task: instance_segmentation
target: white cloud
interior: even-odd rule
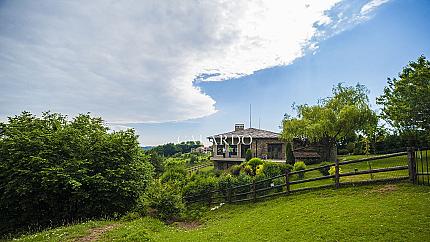
[[[388,2],[390,0],[372,0],[364,5],[361,9],[361,14],[368,14],[372,11],[383,4]]]
[[[193,84],[193,80],[206,81],[218,81],[248,75],[265,68],[289,64],[309,50],[317,49],[318,39],[326,34],[317,28],[324,26],[336,27],[328,13],[341,0],[289,1],[247,1],[58,1],[3,1],[0,11],[0,117],[13,115],[23,110],[27,110],[37,113],[48,110],[72,115],[89,112],[101,116],[110,123],[160,122],[191,119],[206,116],[216,112],[214,100]],[[379,3],[370,4],[369,11],[377,7]]]

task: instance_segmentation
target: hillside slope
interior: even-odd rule
[[[206,213],[199,225],[195,223],[172,225],[168,226],[152,218],[142,218],[130,222],[108,221],[91,222],[47,231],[32,235],[22,237],[17,241],[59,241],[81,239],[85,241],[97,240],[104,241],[251,241],[390,241],[430,241],[430,187],[419,186],[403,183],[399,184],[367,186],[343,188],[336,190],[329,189],[282,197],[254,204],[225,205],[218,209]],[[98,234],[93,231],[103,231]]]

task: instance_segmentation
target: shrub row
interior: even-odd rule
[[[43,228],[82,219],[108,217],[123,214],[135,206],[138,198],[143,192],[152,176],[153,168],[143,154],[133,130],[114,132],[109,132],[100,118],[93,118],[88,115],[79,115],[69,122],[65,116],[58,114],[45,113],[40,119],[27,112],[9,119],[7,123],[0,123],[0,161],[0,233],[4,234],[25,228]]]

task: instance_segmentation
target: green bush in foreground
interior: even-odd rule
[[[211,177],[195,176],[194,180],[191,181],[184,187],[183,192],[184,196],[196,196],[197,198],[207,202],[210,202],[210,196],[208,196],[209,193],[217,189],[218,183],[218,179],[215,177]]]
[[[234,165],[229,168],[229,173],[235,176],[238,176],[240,173],[241,167],[238,165]]]
[[[171,187],[163,184],[157,180],[152,183],[144,194],[141,199],[141,203],[137,207],[137,211],[142,215],[147,215],[155,217],[167,222],[173,221],[181,217],[182,212],[183,212],[185,207],[183,203],[182,198],[179,192]]]
[[[133,130],[109,132],[100,118],[93,118],[88,115],[79,115],[69,122],[66,117],[59,114],[44,113],[40,119],[25,111],[21,115],[9,118],[7,123],[0,123],[2,131],[0,135],[0,233],[2,234],[22,229],[39,228],[61,224],[79,219],[107,217],[123,214],[132,208],[145,188],[152,175],[153,169],[143,154]]]
[[[247,165],[250,165],[254,171],[255,172],[256,167],[259,165],[263,164],[264,162],[262,159],[258,158],[254,158],[250,159],[247,163]]]
[[[331,167],[322,167],[320,168],[319,169],[320,173],[324,176],[326,176],[330,174],[329,172],[330,168]],[[322,162],[321,161],[320,166],[324,166],[332,164],[329,162]]]
[[[294,171],[298,171],[305,170],[306,168],[306,164],[302,161],[298,161],[294,163]],[[304,172],[300,172],[299,174],[298,172],[298,177],[301,179],[305,178],[304,177]]]
[[[171,185],[176,184],[180,186],[182,186],[186,181],[187,177],[187,173],[185,169],[183,167],[179,166],[171,166],[161,175],[160,179],[162,183],[170,183]]]
[[[262,171],[265,176],[267,177],[271,177],[283,174],[285,173],[286,165],[287,164],[280,164],[272,162],[266,162],[263,167]]]

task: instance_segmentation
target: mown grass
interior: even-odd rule
[[[399,166],[405,166],[409,163],[406,155],[401,156],[393,157],[376,160],[365,162],[356,163],[344,165],[340,165],[340,173],[347,173],[357,171],[363,171],[373,169],[392,167]],[[384,172],[371,174],[357,175],[345,177],[340,177],[340,182],[351,182],[366,181],[380,179],[395,178],[408,176],[408,169],[396,171]],[[324,185],[334,184],[334,179],[326,179],[325,180],[296,184],[290,186],[291,189],[295,189],[309,187],[314,187]],[[370,157],[374,157],[376,155],[356,155],[352,156],[346,156],[340,157],[339,161],[346,161]],[[322,175],[318,169],[314,171],[306,172],[304,179],[314,178],[317,177],[321,177]],[[313,164],[311,165],[307,165],[307,169],[321,166],[318,164]],[[297,175],[293,175],[290,179],[290,181],[294,181],[299,179]]]
[[[89,221],[81,223],[74,225],[64,226],[53,229],[48,229],[41,232],[23,236],[17,239],[14,239],[14,241],[21,241],[25,242],[30,241],[73,241],[86,235],[88,235],[91,229],[100,227],[108,225],[113,223],[113,221],[107,220],[101,220],[97,221]]]
[[[406,183],[397,184],[352,187],[337,189],[328,189],[280,197],[262,202],[233,205],[225,205],[214,211],[207,211],[201,221],[201,225],[195,228],[187,229],[172,225],[167,225],[155,219],[147,217],[128,222],[114,222],[119,225],[114,229],[103,234],[98,240],[103,241],[428,241],[430,237],[430,186],[418,186]],[[82,230],[92,227],[86,224],[56,229],[20,238],[18,241],[62,241],[66,238],[75,238],[83,235]],[[102,226],[109,222],[94,222]],[[59,237],[65,232],[69,235]]]

